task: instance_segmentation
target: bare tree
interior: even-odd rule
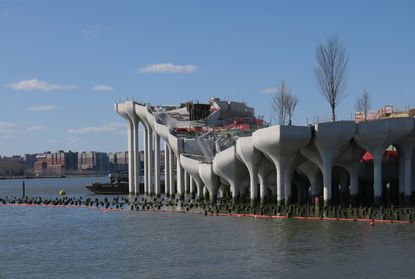
[[[292,117],[294,113],[296,107],[298,103],[298,98],[290,93],[289,89],[284,81],[282,81],[277,93],[273,97],[273,104],[272,102],[273,109],[277,115],[278,120],[278,124],[285,125],[288,118],[288,125],[292,125]]]
[[[367,91],[363,91],[362,95],[356,100],[355,108],[357,112],[362,112],[364,116],[364,121],[366,121],[368,112],[370,110],[371,104],[370,96],[368,92]]]
[[[272,107],[275,112],[277,116],[278,124],[283,125],[286,123],[287,114],[286,107],[286,99],[288,92],[288,88],[285,82],[283,81],[282,80],[280,87],[279,85],[278,91],[273,97]]]
[[[288,93],[285,99],[285,105],[288,117],[288,125],[292,125],[292,117],[294,113],[296,107],[298,103],[298,97],[289,93]]]
[[[343,46],[336,37],[332,37],[328,39],[326,44],[320,44],[316,50],[316,58],[319,65],[314,69],[317,81],[323,95],[329,103],[332,111],[332,121],[334,122],[336,118],[335,110],[338,104],[344,99],[347,80],[346,79],[346,73],[348,62],[348,56]]]

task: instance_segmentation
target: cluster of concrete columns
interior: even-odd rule
[[[165,194],[171,197],[175,197],[177,188],[177,193],[182,200],[186,191],[190,194],[194,192],[193,181],[188,173],[184,171],[180,163],[180,140],[171,135],[167,126],[157,123],[155,116],[149,110],[147,106],[132,101],[128,101],[123,103],[115,103],[115,111],[122,116],[127,123],[128,129],[129,179],[129,193],[135,195],[144,194],[160,196],[161,192],[160,154],[161,146],[160,148],[161,139],[164,139],[165,162],[164,163],[165,169],[164,182],[165,186],[164,190]],[[144,166],[140,166],[139,137],[139,126],[140,122],[144,130],[143,136],[144,146]],[[144,185],[143,190],[140,190],[140,185]],[[142,168],[144,175],[140,176]]]
[[[341,176],[341,191],[349,191],[351,201],[356,198],[359,188],[358,168],[364,151],[369,151],[373,156],[374,167],[373,184],[374,203],[379,204],[382,197],[382,159],[386,148],[392,144],[399,149],[400,157],[399,191],[409,203],[413,191],[412,180],[412,155],[415,144],[414,118],[410,117],[387,119],[365,122],[357,124],[352,121],[342,121],[316,124],[315,126],[273,126],[257,130],[249,137],[239,138],[233,146],[216,154],[212,163],[204,163],[199,154],[188,154],[184,152],[189,141],[171,134],[168,125],[159,122],[153,114],[146,106],[130,101],[116,104],[116,110],[128,123],[129,178],[131,194],[139,194],[140,170],[138,128],[140,122],[144,126],[144,193],[160,195],[160,139],[164,140],[165,160],[165,195],[184,199],[185,192],[201,199],[208,192],[207,198],[215,200],[218,193],[229,192],[235,201],[249,199],[252,203],[265,202],[270,195],[278,204],[289,203],[292,197],[292,186],[295,172],[307,178],[311,188],[310,195],[315,196],[322,195],[325,204],[330,204],[332,198],[333,172],[335,166],[345,169]],[[308,191],[300,187],[298,191]],[[248,188],[250,195],[246,195]]]

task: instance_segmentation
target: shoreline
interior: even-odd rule
[[[368,223],[372,226],[376,224],[413,224],[413,215],[415,212],[415,208],[401,208],[397,209],[391,208],[365,208],[361,207],[353,208],[329,207],[322,210],[317,209],[312,206],[304,206],[300,207],[296,206],[266,208],[260,207],[235,206],[226,204],[216,205],[205,203],[192,202],[186,203],[175,203],[171,200],[167,201],[154,199],[152,203],[143,198],[141,201],[125,198],[113,197],[111,202],[107,197],[101,200],[97,198],[93,199],[89,198],[85,200],[65,197],[52,199],[42,199],[41,197],[9,198],[4,198],[0,197],[0,207],[4,206],[17,207],[38,207],[61,208],[84,208],[100,210],[106,213],[114,211],[145,211],[165,213],[185,213],[196,214],[213,217],[234,217],[239,218],[243,217],[259,219],[287,219],[307,221],[327,221],[350,222],[364,222]]]

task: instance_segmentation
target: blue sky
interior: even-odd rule
[[[338,106],[338,119],[350,119],[356,98],[364,89],[370,93],[374,109],[388,104],[400,107],[415,106],[415,16],[415,2],[411,1],[159,1],[94,1],[0,0],[0,155],[7,155],[39,152],[59,149],[79,151],[89,150],[114,151],[127,150],[126,125],[114,111],[113,105],[116,100],[124,100],[128,97],[155,104],[175,104],[188,100],[206,101],[211,97],[246,101],[268,120],[272,113],[271,104],[272,94],[262,92],[271,90],[284,80],[293,94],[300,98],[294,118],[294,124],[303,125],[316,119],[329,119],[330,108],[319,92],[312,69],[316,66],[315,51],[318,44],[335,35],[342,41],[350,57],[348,75],[347,98]]]

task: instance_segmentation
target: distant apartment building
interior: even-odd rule
[[[109,171],[114,173],[128,170],[128,152],[119,152],[115,153],[110,153],[108,154],[109,160]]]
[[[41,153],[43,154],[38,154],[36,155],[36,159],[34,165],[34,175],[39,176],[46,176],[47,174],[47,153]]]
[[[34,174],[38,176],[46,176],[44,175],[53,176],[57,176],[69,174],[76,174],[78,167],[77,168],[78,158],[78,153],[70,151],[69,152],[65,152],[61,150],[53,153],[49,152],[41,154],[36,155],[36,160],[34,164]]]
[[[107,153],[101,152],[89,151],[91,152],[83,152],[78,154],[78,168],[80,172],[80,173],[85,174],[95,173],[96,174],[104,174],[108,172],[109,168],[109,158]]]

